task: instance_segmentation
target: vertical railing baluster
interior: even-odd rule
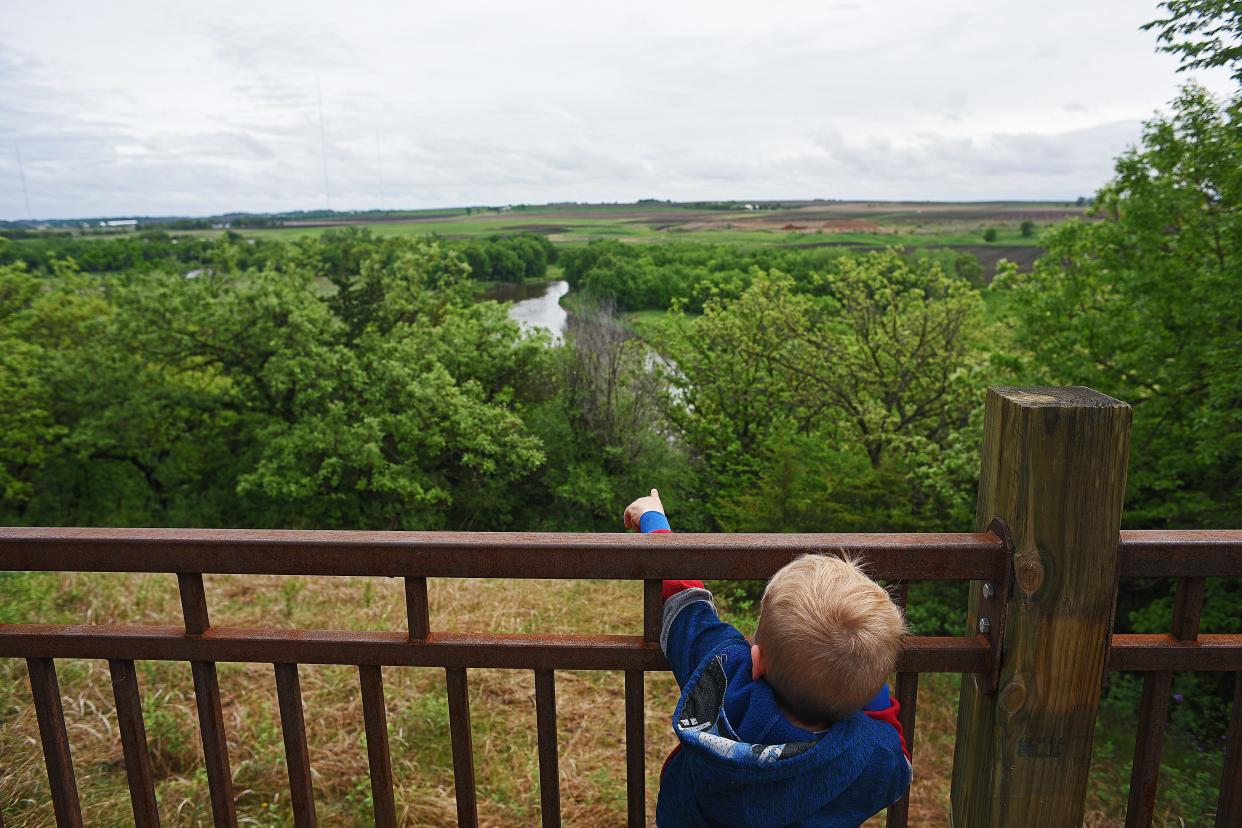
[[[138,828],[153,828],[160,824],[136,673],[134,661],[126,659],[109,659],[109,666],[131,800],[135,823]]]
[[[295,825],[299,828],[315,828],[317,823],[300,685],[298,664],[276,663],[274,667],[282,729],[285,748]]]
[[[917,698],[919,674],[903,672],[897,675],[895,694],[900,707],[899,719],[907,747],[912,760],[914,752]],[[907,827],[910,801],[910,794],[909,790],[901,799],[889,807],[886,822],[887,828],[903,828]]]
[[[1138,726],[1126,814],[1126,828],[1145,828],[1153,823],[1162,749],[1168,714],[1173,674],[1168,671],[1149,671],[1144,674],[1144,684],[1139,713]],[[1176,640],[1194,640],[1198,634],[1205,584],[1205,578],[1180,578],[1178,582],[1173,611],[1171,635]]]
[[[196,662],[191,665],[214,823],[217,828],[232,828],[237,822],[227,744],[223,721],[221,700],[215,662]],[[190,636],[202,636],[210,626],[202,573],[179,573],[177,577],[186,631]]]
[[[662,588],[663,580],[655,579],[644,580],[643,604],[644,616],[643,637],[646,642],[659,642],[662,622],[663,605]]]
[[[386,721],[386,710],[381,667],[376,665],[360,665],[359,670],[373,802],[376,828],[393,828],[397,825],[391,762]]]
[[[629,828],[640,828],[645,825],[645,748],[644,673],[640,670],[626,670],[624,679],[625,707],[627,809]]]
[[[898,673],[895,690],[898,702],[901,708],[900,718],[907,747],[913,757],[913,745],[915,710],[917,695],[918,673]],[[887,809],[886,820],[886,828],[907,828],[910,797],[909,791]],[[908,581],[898,580],[889,585],[889,592],[892,599],[904,614],[908,599]]]
[[[901,708],[899,716],[907,749],[912,759],[915,749],[915,735],[919,673],[899,673],[897,681],[897,698]]]
[[[1165,671],[1149,671],[1144,674],[1142,695],[1138,716],[1138,725],[1129,790],[1125,824],[1126,828],[1151,826],[1154,814],[1156,792],[1159,776],[1159,766],[1168,711],[1171,688],[1172,673]]]
[[[58,828],[80,828],[83,823],[54,661],[49,658],[27,658],[28,671],[45,760],[54,812]]]
[[[405,587],[407,618],[409,636],[411,640],[422,641],[426,640],[429,634],[429,608],[427,586],[427,579],[423,577],[406,576],[405,581]]]
[[[210,626],[210,619],[206,601],[203,577],[202,573],[181,573],[177,574],[180,600],[182,605],[184,624],[189,635],[202,635]]]
[[[645,731],[644,672],[640,671],[626,671],[624,676],[626,747],[626,777],[628,825],[632,827],[646,825],[645,800],[646,787],[645,772]],[[662,579],[645,579],[643,591],[643,638],[645,644],[659,644],[663,611]]]
[[[536,696],[537,733],[542,821],[543,828],[557,828],[561,825],[557,725],[554,670],[537,668],[534,672]]]
[[[451,739],[454,767],[454,782],[459,826],[474,828],[478,823],[467,676],[465,668],[446,668],[446,677]]]
[[[1242,825],[1242,671],[1234,674],[1235,684],[1230,725],[1227,738],[1224,765],[1222,770],[1221,791],[1217,806],[1216,825],[1220,828]]]

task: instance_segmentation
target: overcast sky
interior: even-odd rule
[[[237,210],[404,208],[528,202],[804,198],[925,199],[1067,199],[1090,194],[1110,175],[1112,157],[1139,138],[1141,122],[1165,105],[1188,76],[1175,74],[1176,58],[1154,52],[1154,34],[1138,30],[1158,10],[1145,0],[975,0],[739,3],[713,2],[402,2],[65,2],[0,0],[0,219],[28,216],[17,157],[23,161],[30,213],[37,218],[113,215],[202,215]],[[1224,74],[1195,76],[1220,94],[1233,88]]]

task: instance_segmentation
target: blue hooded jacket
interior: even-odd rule
[[[860,711],[833,723],[826,731],[814,733],[793,725],[778,707],[771,687],[763,678],[752,680],[750,644],[737,629],[719,620],[709,591],[696,586],[673,593],[665,602],[661,645],[682,690],[671,723],[680,743],[663,770],[655,820],[660,828],[687,826],[717,826],[743,828],[802,826],[853,828],[899,799],[909,787],[912,772],[897,729]],[[886,686],[864,710],[886,711],[891,705]]]

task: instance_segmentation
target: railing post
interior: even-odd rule
[[[988,619],[1003,624],[1002,666],[996,693],[979,676],[963,675],[950,798],[953,826],[1065,826],[1082,824],[1093,736],[1115,607],[1119,531],[1126,477],[1131,411],[1128,405],[1086,388],[998,388],[987,390],[976,529],[983,532],[994,517],[1004,520],[1012,534],[1014,584],[1002,619]],[[979,631],[982,582],[974,582],[970,598],[970,631]]]

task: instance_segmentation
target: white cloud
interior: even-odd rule
[[[1130,0],[1049,0],[1037,11],[1014,0],[834,4],[796,0],[763,10],[750,3],[636,1],[619,5],[481,0],[467,5],[317,2],[210,5],[171,2],[68,3],[62,1],[15,6],[0,23],[0,219],[25,216],[14,148],[21,147],[33,214],[43,217],[137,214],[186,214],[314,208],[326,203],[320,150],[320,91],[332,206],[340,208],[642,198],[1070,198],[1091,192],[1109,176],[1112,157],[1139,137],[1139,123],[1171,98],[1183,77],[1139,27],[1156,12]],[[1223,75],[1204,78],[1217,91],[1232,89]]]

